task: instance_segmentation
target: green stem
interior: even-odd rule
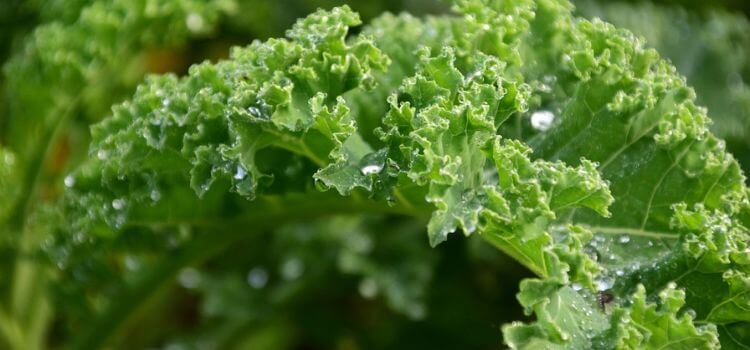
[[[33,153],[27,168],[24,173],[26,181],[22,185],[22,189],[20,197],[14,206],[10,220],[13,229],[18,232],[22,232],[29,211],[32,205],[32,199],[38,190],[43,166],[46,164],[52,149],[58,138],[61,130],[70,116],[75,110],[78,103],[79,97],[75,96],[60,117],[56,119],[52,127],[47,129],[41,139],[42,143]]]
[[[44,273],[35,262],[23,261],[19,257],[26,255],[30,250],[34,249],[39,238],[26,230],[26,223],[40,185],[43,167],[47,163],[54,146],[64,125],[77,106],[78,97],[74,97],[69,103],[62,114],[55,120],[53,125],[45,130],[38,147],[32,151],[31,161],[27,165],[21,193],[14,206],[9,221],[9,229],[18,235],[19,246],[14,263],[12,289],[7,302],[9,306],[7,315],[8,321],[20,326],[21,344],[17,344],[19,340],[14,341],[15,347],[21,349],[39,348],[43,344],[39,343],[46,327],[46,320],[50,315],[50,308],[44,297]]]

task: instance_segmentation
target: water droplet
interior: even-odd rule
[[[124,199],[119,198],[112,201],[112,207],[116,210],[122,210],[125,206],[126,203]]]
[[[482,74],[483,73],[479,70],[477,70],[473,72],[466,77],[466,80],[473,80],[481,76]]]
[[[371,278],[365,278],[359,283],[358,290],[363,297],[367,299],[372,299],[377,295],[378,291],[378,286],[375,280]]]
[[[425,308],[423,305],[419,304],[412,304],[407,308],[406,312],[411,318],[416,320],[423,319],[425,315]]]
[[[76,181],[74,177],[71,175],[69,175],[64,178],[64,185],[69,188],[73,187],[74,186]]]
[[[628,243],[630,240],[630,236],[628,235],[623,235],[618,238],[619,243],[624,244]]]
[[[78,244],[82,243],[85,240],[86,236],[83,232],[78,232],[73,235],[73,241]]]
[[[596,287],[598,291],[605,291],[611,289],[614,284],[614,279],[610,277],[603,277],[597,280],[596,281]]]
[[[382,166],[378,165],[368,165],[363,167],[362,166],[361,172],[365,175],[373,174],[378,173],[382,170]]]
[[[387,149],[382,149],[382,150],[375,152],[369,154],[363,157],[361,161],[361,172],[365,175],[373,174],[378,173],[383,169],[384,165],[387,155]]]
[[[5,152],[3,155],[3,162],[8,166],[13,166],[15,163],[15,158],[13,154]]]
[[[685,311],[687,315],[688,315],[690,319],[695,319],[697,315],[695,310],[691,309],[689,309]]]
[[[150,197],[152,201],[157,202],[160,200],[161,196],[161,194],[159,190],[155,189],[150,192]]]
[[[299,278],[303,274],[304,270],[304,264],[300,259],[296,258],[292,258],[286,260],[281,267],[281,274],[284,279],[289,280],[293,280]]]
[[[533,113],[531,117],[531,124],[534,129],[541,131],[545,131],[549,129],[554,121],[555,115],[550,111],[542,110],[544,111],[538,111]]]
[[[97,156],[100,160],[104,160],[108,158],[109,154],[106,150],[98,150],[97,152]]]
[[[187,28],[191,31],[196,32],[203,30],[205,24],[204,20],[202,16],[196,13],[190,13],[186,18],[186,24]]]
[[[199,286],[201,280],[201,276],[199,271],[194,268],[184,268],[179,272],[178,277],[178,281],[183,288],[189,289],[193,289]]]
[[[478,221],[470,219],[463,223],[463,229],[465,234],[470,234],[475,232],[477,228],[477,222]],[[477,212],[481,211],[482,207],[478,207],[476,211]]]
[[[233,179],[240,180],[244,179],[246,175],[246,171],[242,166],[238,165]]]
[[[369,235],[359,234],[353,234],[348,237],[347,242],[349,246],[348,248],[358,253],[365,254],[369,253],[373,248],[373,243],[372,239]]]
[[[260,109],[254,106],[250,106],[252,107],[248,107],[248,113],[257,118],[263,118],[263,114]]]
[[[573,283],[571,286],[573,290],[578,291],[579,291],[584,287],[581,284],[577,283]]]
[[[259,267],[255,267],[249,271],[247,277],[247,283],[252,287],[256,289],[260,289],[266,286],[269,278],[268,273],[265,268]]]
[[[140,267],[140,261],[136,258],[130,255],[128,255],[124,257],[124,264],[126,268],[127,269],[133,271],[138,270]]]
[[[167,107],[170,106],[171,102],[171,99],[167,98],[164,98],[162,101],[162,105],[163,107]]]
[[[618,276],[622,276],[624,275],[624,271],[623,270],[619,270],[619,269],[615,271],[615,274]]]

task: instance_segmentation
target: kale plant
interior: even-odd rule
[[[309,304],[294,304],[318,292],[315,283],[347,284],[324,277],[335,272],[362,277],[356,288],[364,298],[381,294],[389,308],[417,321],[430,312],[422,300],[433,279],[439,280],[443,267],[435,255],[460,233],[513,259],[534,275],[511,287],[528,317],[501,326],[504,344],[514,349],[739,349],[750,345],[750,201],[742,170],[721,139],[710,132],[711,118],[677,68],[629,31],[599,20],[579,17],[567,0],[455,0],[450,14],[421,17],[384,14],[362,28],[358,14],[346,6],[316,12],[296,22],[285,36],[234,48],[227,59],[193,65],[183,77],[173,73],[148,76],[128,100],[122,98],[145,69],[135,66],[146,47],[178,45],[210,33],[238,8],[231,1],[108,1],[81,4],[70,16],[38,27],[23,48],[6,63],[6,110],[0,164],[0,216],[3,232],[4,303],[0,315],[0,338],[8,348],[66,347],[88,349],[132,344],[166,346],[174,336],[188,348],[283,348],[295,345],[283,336],[298,332],[282,314],[304,317]],[[80,127],[100,118],[112,102],[110,114],[91,126],[88,157],[79,154],[75,167],[55,186],[42,185],[65,167],[48,162],[61,135],[87,134]],[[278,284],[267,268],[255,266],[246,274],[248,288],[269,290],[255,295],[233,285],[232,275],[250,254],[280,263]],[[191,294],[175,292],[175,281],[184,289],[198,290],[203,299],[196,323],[181,326],[174,307]],[[215,329],[208,344],[187,334],[219,318],[231,327]],[[304,322],[324,335],[334,333],[333,319]],[[250,328],[260,329],[251,339],[225,343]],[[167,305],[160,315],[149,313],[153,304]],[[732,109],[720,110],[722,121],[731,119]],[[705,103],[720,105],[709,95]],[[427,240],[417,236],[426,227]]]

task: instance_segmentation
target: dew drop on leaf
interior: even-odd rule
[[[415,320],[419,320],[424,318],[426,311],[425,313],[425,308],[423,305],[419,304],[413,304],[408,307],[406,311],[409,317]]]
[[[534,129],[541,131],[545,131],[549,129],[554,121],[555,115],[551,111],[544,110],[538,111],[533,113],[531,117],[531,124]]]
[[[481,70],[476,70],[466,76],[466,80],[473,80],[481,76],[482,73]]]
[[[71,175],[69,175],[64,178],[64,185],[69,188],[73,187],[75,184],[75,178]]]
[[[121,199],[116,199],[112,201],[112,207],[116,210],[122,210],[125,206],[126,203],[125,200],[120,198]]]
[[[363,157],[360,170],[364,175],[368,175],[378,173],[383,169],[385,161],[386,156],[385,149],[377,152],[371,153]]]
[[[74,242],[79,244],[83,242],[85,238],[86,237],[84,233],[80,232],[78,232],[73,235],[73,240]]]
[[[365,278],[359,283],[358,290],[362,297],[368,299],[372,299],[377,295],[378,291],[378,286],[375,280],[371,278]]]
[[[382,166],[376,165],[368,165],[363,167],[362,166],[361,172],[365,175],[374,174],[379,172],[382,170]]]
[[[130,255],[126,255],[128,256],[125,256],[123,261],[126,269],[133,271],[139,270],[141,266],[140,261],[136,258]]]
[[[606,276],[596,280],[596,287],[598,291],[605,291],[611,289],[614,284],[614,279],[611,277],[606,277]]]
[[[290,258],[283,262],[281,269],[281,273],[282,277],[286,280],[294,280],[300,277],[303,273],[305,268],[303,262],[298,258]]]
[[[4,153],[3,156],[3,162],[8,166],[13,166],[15,163],[15,158],[13,155],[13,154],[8,153]]]
[[[191,13],[187,16],[186,21],[186,25],[189,30],[194,32],[198,32],[204,29],[204,20],[202,16],[196,13]]]
[[[695,319],[697,314],[695,313],[697,312],[692,309],[689,309],[684,312],[692,319]]]
[[[260,289],[266,286],[269,278],[268,273],[265,268],[261,267],[255,267],[249,271],[247,277],[247,283],[252,287],[256,289]]]
[[[244,179],[246,175],[246,171],[242,166],[238,165],[236,169],[236,171],[234,175],[234,179],[239,180],[240,180]]]
[[[619,243],[625,244],[629,242],[630,242],[630,236],[626,235],[623,235],[618,238]]]
[[[247,108],[248,112],[248,113],[254,117],[262,119],[267,119],[264,114],[258,107],[252,106]]]
[[[189,289],[193,289],[198,287],[200,283],[201,279],[200,272],[193,268],[184,268],[179,272],[178,277],[178,281],[183,288]]]

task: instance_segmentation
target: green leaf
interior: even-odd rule
[[[569,287],[560,287],[556,285],[533,280],[527,280],[522,283],[519,299],[523,305],[536,314],[539,320],[533,325],[525,325],[521,323],[514,323],[503,327],[506,343],[514,349],[536,349],[540,348],[551,349],[586,349],[595,348],[594,335],[604,331],[608,328],[606,316],[599,312],[597,306]]]
[[[571,4],[564,0],[468,1],[457,1],[457,14],[423,20],[385,15],[360,34],[348,37],[348,28],[361,22],[348,7],[317,12],[296,23],[285,39],[272,39],[234,50],[229,60],[193,66],[186,77],[154,76],[138,89],[133,99],[116,106],[112,116],[93,128],[92,160],[81,168],[67,194],[68,213],[74,220],[73,230],[91,238],[93,246],[117,241],[118,230],[142,226],[146,232],[155,225],[199,227],[202,220],[220,221],[247,216],[272,228],[284,223],[263,221],[264,211],[280,217],[288,205],[291,220],[311,220],[327,214],[381,212],[428,218],[429,243],[435,247],[455,231],[478,235],[534,272],[538,278],[523,281],[518,299],[536,321],[504,327],[506,342],[513,348],[711,348],[738,343],[750,319],[748,308],[750,202],[741,169],[720,140],[709,132],[710,119],[676,69],[631,33],[598,20],[589,21],[573,16]],[[114,305],[103,312],[103,332],[114,332],[130,313]],[[232,244],[236,230],[224,227],[217,230],[217,250]],[[169,277],[194,254],[189,250],[153,281]],[[137,287],[135,297],[148,298],[150,283]],[[359,262],[350,271],[365,271],[371,264]],[[321,196],[316,190],[336,190]]]

